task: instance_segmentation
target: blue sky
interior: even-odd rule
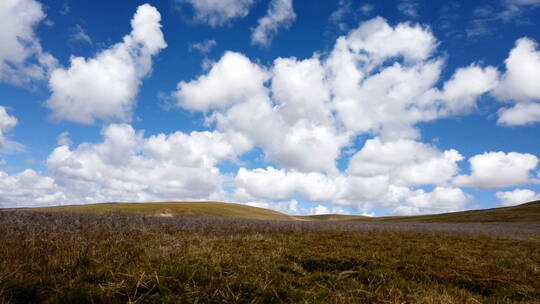
[[[0,27],[13,29],[0,35],[0,207],[93,203],[110,201],[217,200],[270,208],[292,214],[343,213],[374,215],[433,213],[511,205],[539,199],[540,113],[540,0],[461,1],[331,1],[275,0],[219,0],[107,1],[63,1],[7,0],[0,3]]]

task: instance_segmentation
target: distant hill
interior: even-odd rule
[[[365,216],[333,215],[326,215],[304,216],[299,218],[306,220],[338,220],[371,221],[398,222],[540,222],[540,201],[535,201],[515,206],[477,210],[427,215],[411,216],[366,217]]]
[[[362,221],[371,222],[375,221],[390,222],[540,222],[540,200],[515,206],[498,208],[427,215],[409,216],[370,217],[362,216],[329,214],[323,215],[301,216],[291,216],[272,210],[231,203],[209,202],[167,202],[145,203],[108,203],[85,205],[76,205],[33,208],[26,208],[27,210],[42,211],[74,212],[81,213],[104,214],[108,213],[127,214],[150,215],[165,217],[213,217],[270,220],[332,221]]]
[[[151,215],[165,217],[210,217],[233,218],[249,219],[268,220],[295,220],[291,216],[272,210],[231,203],[211,202],[157,202],[153,203],[107,203],[84,205],[76,205],[49,207],[29,208],[31,210],[40,211],[69,212],[99,214],[105,214],[109,213],[124,214]]]

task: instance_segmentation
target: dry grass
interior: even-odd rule
[[[470,223],[491,222],[533,222],[540,223],[540,201],[510,207],[476,210],[431,215],[407,216],[377,217],[373,218],[362,216],[329,214],[325,215],[303,216],[291,216],[272,210],[230,203],[208,202],[166,202],[144,203],[112,203],[34,208],[28,208],[27,210],[51,212],[71,212],[95,214],[106,214],[110,213],[123,214],[152,215],[166,217],[199,217],[232,218],[266,220],[273,220],[334,221],[393,222],[466,222]]]
[[[106,214],[110,213],[119,214],[151,215],[169,217],[209,217],[232,218],[267,220],[294,220],[294,218],[285,214],[272,210],[231,203],[211,202],[155,202],[151,203],[110,203],[79,205],[33,208],[27,210],[51,212],[71,212],[91,214]]]
[[[438,222],[449,223],[447,222],[464,223],[497,222],[533,222],[540,223],[540,201],[536,201],[510,207],[475,210],[439,214],[412,216],[400,216],[378,217],[372,218],[361,216],[339,215],[327,215],[303,216],[298,218],[305,220],[347,220],[370,221],[399,222],[430,222],[434,223]]]
[[[540,303],[540,225],[532,223],[459,224],[334,222],[266,221],[227,219],[166,218],[131,215],[55,213],[19,211],[0,211],[0,303]]]

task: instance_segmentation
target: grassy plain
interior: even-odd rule
[[[349,221],[269,221],[212,217],[204,218],[149,216],[112,213],[92,214],[65,212],[7,210],[0,212],[0,303],[540,303],[540,223],[412,223]]]
[[[263,220],[293,220],[294,218],[288,215],[272,210],[244,205],[239,204],[216,202],[156,202],[152,203],[110,203],[79,205],[57,206],[52,207],[30,208],[28,210],[36,211],[55,212],[69,212],[91,214],[116,214],[139,215],[151,215],[163,217],[199,217],[222,218],[252,219]]]
[[[540,201],[537,201],[510,207],[476,210],[428,215],[408,216],[372,217],[333,214],[304,216],[291,216],[272,210],[231,203],[209,202],[167,202],[145,203],[110,203],[83,205],[57,206],[53,207],[31,208],[26,210],[52,212],[69,212],[91,214],[107,214],[152,215],[164,217],[201,217],[270,220],[338,221],[394,222],[468,222],[472,223],[491,222],[535,222],[540,223]]]

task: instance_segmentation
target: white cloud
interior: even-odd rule
[[[91,38],[88,35],[85,30],[81,25],[77,24],[76,26],[72,28],[72,33],[70,37],[74,40],[77,41],[85,42],[89,44],[91,44],[93,43]]]
[[[499,118],[498,123],[505,125],[523,125],[540,121],[540,87],[537,80],[540,79],[540,52],[538,49],[538,45],[535,41],[528,38],[522,38],[516,41],[516,44],[505,61],[506,69],[506,73],[502,76],[500,84],[493,92],[494,96],[503,101],[516,102],[515,106],[511,108],[504,108],[499,111]]]
[[[540,6],[540,0],[505,0],[504,3],[505,9],[497,16],[504,21],[508,22],[509,21],[514,20],[523,14],[524,10],[528,8],[531,9],[535,7]]]
[[[476,100],[495,85],[497,73],[493,67],[482,68],[475,64],[458,70],[451,79],[442,85],[442,89],[437,88],[444,61],[433,56],[438,43],[428,28],[403,22],[392,28],[383,18],[378,17],[361,24],[346,36],[341,36],[328,56],[315,55],[311,58],[300,60],[293,58],[277,58],[272,67],[267,68],[253,62],[242,54],[228,52],[217,62],[211,65],[209,72],[190,82],[180,82],[174,94],[178,101],[178,106],[204,112],[209,116],[207,122],[215,122],[221,132],[235,131],[244,134],[257,146],[262,147],[267,160],[276,161],[285,168],[298,170],[303,172],[322,171],[337,174],[335,162],[354,136],[365,134],[379,135],[384,140],[419,137],[415,123],[465,113],[476,105]]]
[[[497,188],[518,186],[527,184],[531,182],[530,171],[536,169],[539,159],[534,155],[511,152],[507,154],[503,152],[486,152],[486,153],[473,156],[469,160],[471,171],[471,175],[461,175],[455,178],[454,183],[459,186],[468,187],[473,187],[481,189],[492,189]]]
[[[311,209],[309,214],[318,215],[330,214],[330,210],[326,207],[322,205],[317,205],[316,207],[312,208]]]
[[[360,59],[371,59],[369,63],[380,63],[385,60],[393,57],[402,56],[407,61],[411,62],[424,60],[431,56],[437,45],[436,40],[429,29],[421,26],[407,23],[400,23],[395,27],[391,27],[384,18],[377,17],[360,24],[358,28],[352,31],[345,37],[340,37],[337,42],[338,47],[341,43],[345,43],[352,49],[353,53],[360,53],[360,51],[367,53],[370,57],[365,57]]]
[[[178,132],[170,134],[158,134],[145,138],[142,132],[135,131],[129,124],[111,125],[103,129],[103,143],[84,143],[72,149],[65,145],[57,147],[48,157],[47,164],[56,181],[70,198],[82,202],[125,201],[184,200],[220,199],[223,192],[222,188],[225,178],[215,166],[220,161],[226,159],[235,160],[237,156],[250,148],[242,136],[228,135],[215,132],[193,132],[189,134]]]
[[[294,200],[287,201],[276,201],[272,202],[258,201],[248,202],[244,204],[255,207],[271,209],[280,212],[291,215],[305,215],[328,214],[349,214],[345,210],[339,207],[333,206],[330,210],[327,206],[320,205],[310,208],[299,208],[298,201]]]
[[[243,201],[256,200],[264,199],[265,200],[282,201],[292,199],[295,194],[299,194],[310,201],[321,202],[334,200],[338,195],[340,184],[339,177],[327,175],[315,172],[303,173],[294,170],[290,171],[269,167],[265,169],[260,169],[248,170],[242,167],[238,172],[236,178],[236,184],[238,188],[236,191],[236,197]]]
[[[12,175],[7,174],[6,172],[0,171],[0,207],[4,208],[41,206],[48,205],[58,205],[64,203],[66,199],[64,194],[52,178],[42,176],[38,173],[32,170],[27,169],[19,173]]]
[[[17,118],[13,116],[8,114],[5,108],[6,107],[0,106],[0,148],[4,148],[4,146],[8,140],[7,139],[6,140],[5,133],[10,131],[11,130],[16,126],[18,122]]]
[[[512,206],[529,202],[537,200],[540,200],[540,194],[528,189],[516,189],[512,191],[507,191],[501,192],[503,191],[496,192],[496,196],[499,201],[499,206],[504,207]]]
[[[160,14],[154,7],[146,4],[139,6],[136,13],[131,21],[132,32],[124,37],[123,41],[99,53],[93,58],[71,57],[71,66],[67,69],[59,68],[54,70],[49,81],[52,95],[47,102],[47,106],[53,111],[52,116],[57,119],[69,120],[80,123],[89,124],[97,120],[129,120],[142,79],[150,73],[152,68],[152,57],[160,52],[166,45],[161,31]]]
[[[487,92],[495,85],[497,73],[493,67],[481,68],[474,64],[468,67],[457,70],[452,78],[442,85],[444,89],[440,90],[435,86],[439,81],[444,62],[442,58],[433,57],[438,43],[428,28],[403,22],[392,28],[383,18],[377,17],[361,24],[357,29],[338,39],[325,64],[329,81],[334,97],[333,101],[337,114],[347,129],[357,133],[366,133],[379,134],[386,139],[391,139],[407,137],[413,138],[418,136],[418,131],[413,127],[416,123],[464,113],[473,107],[478,97]]]
[[[241,54],[228,52],[218,62],[214,64],[208,73],[191,82],[180,82],[176,94],[180,107],[202,111],[214,111],[211,118],[223,132],[233,131],[243,133],[257,145],[263,147],[268,159],[278,161],[288,167],[293,167],[303,171],[323,170],[335,172],[335,159],[339,156],[341,148],[348,143],[349,137],[348,132],[339,132],[333,123],[334,119],[327,105],[329,93],[323,82],[324,72],[318,60],[297,61],[293,59],[277,59],[273,70],[269,71],[252,62]],[[273,105],[269,95],[270,89],[274,91],[277,106]],[[265,86],[266,81],[273,76],[271,89]],[[308,89],[305,96],[290,93]],[[326,116],[326,123],[322,120]]]
[[[293,124],[303,118],[307,118],[311,121],[327,124],[332,122],[330,91],[329,87],[325,81],[325,72],[319,60],[313,58],[299,61],[294,58],[277,58],[274,63],[271,88],[275,102],[284,119],[289,123]]]
[[[343,31],[348,29],[348,24],[346,23],[346,19],[355,19],[359,18],[358,13],[360,13],[364,16],[368,16],[374,9],[374,5],[367,3],[363,4],[357,8],[353,8],[351,0],[339,0],[337,9],[331,14],[329,20],[333,23],[337,25],[339,29]]]
[[[397,8],[400,12],[408,17],[414,18],[418,17],[418,13],[419,5],[415,0],[397,0]]]
[[[444,185],[448,183],[450,179],[458,173],[459,169],[457,162],[461,161],[463,157],[460,153],[455,150],[440,151],[433,147],[419,142],[405,139],[389,142],[382,142],[378,137],[367,141],[362,149],[351,157],[347,171],[350,174],[357,176],[371,176],[384,175],[390,177],[391,183],[402,186],[435,185]]]
[[[374,5],[370,4],[371,3],[367,3],[360,6],[359,10],[365,15],[367,15],[374,9]]]
[[[269,5],[269,7],[266,15],[258,20],[257,28],[253,29],[251,38],[252,44],[256,44],[267,48],[270,45],[273,38],[281,27],[286,29],[290,27],[296,18],[296,15],[293,8],[293,0],[272,0]]]
[[[227,52],[218,62],[214,64],[207,75],[200,76],[198,79],[190,82],[181,81],[177,87],[178,91],[175,94],[179,106],[189,109],[201,111],[207,111],[211,108],[224,108],[251,98],[259,98],[267,93],[263,83],[268,79],[268,74],[266,70],[251,62],[248,58],[241,54],[233,52]]]
[[[500,85],[493,93],[502,100],[512,100],[518,102],[530,102],[540,99],[540,88],[538,85],[538,79],[540,79],[540,52],[538,49],[538,43],[531,39],[527,38],[522,38],[517,40],[515,46],[510,52],[509,57],[505,60],[506,72],[502,77]]]
[[[407,204],[399,205],[393,208],[393,213],[400,215],[410,215],[430,213],[430,214],[439,213],[451,212],[464,210],[466,203],[473,198],[458,188],[452,188],[436,187],[432,192],[427,193],[423,190],[418,190],[410,197],[406,199]]]
[[[177,0],[177,2],[184,3],[188,3],[192,5],[195,12],[195,17],[198,21],[206,23],[212,26],[220,26],[225,24],[232,19],[245,17],[249,12],[250,7],[255,2],[252,0]]]
[[[343,21],[344,17],[349,13],[351,12],[351,1],[349,0],[339,0],[338,3],[338,7],[330,16],[330,21],[336,24],[340,27],[341,30],[346,30],[347,26]]]
[[[199,52],[204,55],[205,55],[211,52],[211,51],[217,44],[216,40],[210,39],[212,40],[207,40],[190,44],[189,49],[190,50],[195,50]]]
[[[69,132],[65,131],[61,133],[60,133],[57,138],[57,144],[60,146],[70,146],[72,143],[71,139],[69,137]]]
[[[266,201],[266,206],[272,207],[274,201],[281,208],[285,207],[282,202],[288,202],[298,196],[312,202],[331,202],[333,207],[332,213],[342,213],[338,210],[340,205],[351,206],[362,212],[366,212],[375,206],[388,206],[394,214],[404,214],[437,213],[463,210],[466,203],[473,198],[458,188],[446,187],[436,187],[431,193],[421,189],[414,191],[409,188],[392,184],[386,175],[375,175],[366,177],[346,175],[339,175],[335,176],[312,172],[304,173],[269,167],[265,169],[248,170],[243,168],[239,170],[236,180],[235,200],[243,202],[257,202]],[[289,209],[287,213],[295,214],[297,210]]]
[[[443,89],[436,98],[440,100],[442,107],[441,114],[448,115],[455,115],[473,108],[476,106],[476,100],[482,95],[497,87],[499,74],[496,68],[490,66],[483,68],[474,64],[467,67],[457,69],[452,78],[445,83]]]
[[[512,126],[529,124],[539,122],[540,120],[540,103],[519,103],[514,106],[510,108],[503,108],[498,111],[499,118],[498,123],[503,125]]]
[[[35,34],[35,30],[38,24],[45,18],[45,14],[40,3],[33,0],[4,0],[0,2],[0,28],[4,30],[0,30],[0,82],[6,82],[14,84],[24,84],[36,80],[42,80],[46,79],[50,71],[56,64],[56,59],[49,54],[43,51],[40,43]]]

